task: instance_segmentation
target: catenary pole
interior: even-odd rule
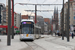
[[[10,36],[11,32],[11,0],[8,0],[8,29],[7,40],[7,45],[10,46],[11,44],[11,40]]]
[[[12,39],[14,39],[14,0],[12,0]]]
[[[35,25],[37,22],[37,5],[35,5]]]
[[[70,7],[69,3],[70,5],[70,0],[68,0],[68,10],[67,21],[67,42],[69,42],[69,24],[70,20],[69,22],[70,12]]]
[[[62,16],[62,40],[64,40],[64,0],[63,1],[63,7],[62,11],[63,9],[62,13],[63,11]]]

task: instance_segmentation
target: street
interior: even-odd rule
[[[4,1],[6,0],[1,0],[0,3],[0,50],[75,50],[75,37],[74,39],[75,33],[75,0],[51,0],[53,1],[49,0],[8,0]],[[24,40],[35,40],[33,41],[22,41]]]
[[[56,36],[55,38],[55,36],[47,35],[41,35],[41,38],[40,39],[36,39],[33,41],[20,41],[19,39],[19,35],[15,35],[15,38],[11,40],[11,46],[7,46],[7,36],[5,35],[1,35],[0,38],[1,39],[0,46],[0,50],[10,50],[14,49],[15,50],[74,50],[75,45],[74,41],[75,42],[74,38],[73,41],[71,37],[70,40],[71,38],[71,42],[67,42],[66,39],[65,37],[65,40],[61,40],[61,37]]]

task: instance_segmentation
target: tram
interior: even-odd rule
[[[41,35],[41,27],[37,25],[35,25],[33,20],[27,19],[23,19],[21,20],[20,31],[20,41],[25,40],[33,40],[37,38],[40,38],[41,37],[40,33]]]

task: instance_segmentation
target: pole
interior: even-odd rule
[[[11,0],[8,0],[8,30],[7,41],[7,45],[10,46],[11,44],[10,33],[11,35]]]
[[[35,25],[37,22],[37,5],[35,5]]]
[[[63,11],[62,16],[62,40],[64,40],[64,0],[63,1],[63,7],[62,11],[63,9],[62,13]]]
[[[69,12],[70,8],[70,4],[69,6],[70,2],[70,0],[68,0],[68,10],[67,21],[67,42],[69,42],[69,20],[70,10]]]
[[[14,0],[12,0],[12,39],[14,39]]]

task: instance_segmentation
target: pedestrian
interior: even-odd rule
[[[74,35],[72,31],[72,40],[74,37]]]
[[[59,33],[55,33],[58,35],[59,37]]]

